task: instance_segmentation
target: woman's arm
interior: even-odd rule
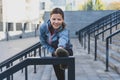
[[[67,43],[68,43],[69,39],[69,31],[66,29],[65,29],[59,33],[59,42],[58,47],[62,47],[65,48]]]
[[[48,26],[44,24],[40,26],[40,34],[39,39],[40,37],[40,42],[43,48],[45,48],[50,52],[52,53],[56,50],[54,48],[47,43],[47,38],[46,33],[47,27],[45,26]]]

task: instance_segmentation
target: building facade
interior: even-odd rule
[[[37,27],[39,23],[39,21],[42,16],[40,14],[40,0],[0,0],[0,40],[6,38],[7,35],[12,36],[20,34],[24,31],[23,30],[26,32],[30,32],[34,31]]]

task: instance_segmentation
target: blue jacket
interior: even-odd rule
[[[51,35],[49,28],[50,26],[51,28],[50,23],[50,19],[48,22],[41,24],[40,29],[40,42],[43,47],[48,49],[49,52],[53,53],[57,47],[69,48],[72,49],[72,46],[70,42],[69,36],[69,32],[65,27],[64,29],[61,25],[59,28],[60,29],[55,30],[53,34]]]

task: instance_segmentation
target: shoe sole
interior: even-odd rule
[[[62,48],[58,48],[57,50],[56,48],[57,57],[68,57],[69,55],[68,51]],[[64,64],[60,64],[60,69],[63,70],[67,69],[68,67],[68,65]]]
[[[58,48],[57,50],[56,48],[56,53],[58,57],[68,57],[68,53],[69,55],[68,51],[62,48]]]

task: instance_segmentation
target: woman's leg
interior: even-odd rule
[[[60,69],[60,65],[53,65],[54,70],[57,78],[57,80],[65,80],[65,70]]]
[[[53,65],[53,67],[58,80],[65,80],[65,70],[67,68],[67,65],[66,64],[60,64],[60,65]],[[63,48],[59,48],[56,50],[57,55],[56,55],[54,53],[52,54],[53,57],[57,56],[57,57],[68,57],[69,55],[72,56],[73,55],[73,52],[72,49],[69,50],[69,49],[63,49]],[[68,50],[66,51],[66,50]],[[67,51],[69,51],[67,52]],[[61,65],[61,66],[60,66]]]
[[[57,80],[65,80],[65,70],[60,69],[60,65],[53,65],[54,71],[57,78]],[[52,56],[55,57],[56,57],[56,54],[55,56],[53,52]]]

